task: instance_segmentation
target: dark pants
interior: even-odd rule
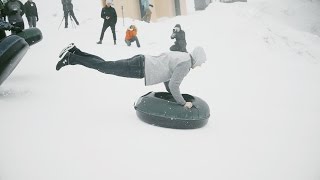
[[[116,40],[115,25],[116,24],[109,24],[111,23],[107,20],[104,20],[104,21],[100,37],[100,41],[102,41],[104,37],[105,32],[108,27],[111,27],[111,30],[113,35],[113,39],[114,41]]]
[[[79,23],[76,18],[74,14],[73,10],[69,10],[71,11],[64,11],[65,26],[66,29],[68,26],[68,16],[69,14],[72,19],[71,20],[73,19],[78,26],[79,24]]]
[[[186,48],[184,47],[180,47],[179,45],[175,44],[176,45],[172,45],[170,48],[171,51],[178,51],[183,52],[187,52]]]
[[[132,39],[126,40],[125,41],[128,46],[131,46],[131,43],[135,41],[136,41],[137,48],[138,47],[140,47],[140,44],[138,39],[137,36],[134,36]]]
[[[128,59],[119,60],[115,61],[106,61],[99,57],[88,53],[83,52],[78,49],[73,53],[69,53],[69,64],[74,65],[82,65],[88,68],[94,69],[106,74],[110,74],[123,77],[134,78],[144,78],[144,59],[145,61],[144,55],[137,55],[132,57]]]
[[[29,16],[27,17],[29,28],[36,27],[37,17],[35,16]]]

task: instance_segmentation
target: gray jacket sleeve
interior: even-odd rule
[[[178,104],[185,105],[186,102],[180,92],[180,85],[184,78],[188,73],[190,69],[190,62],[188,61],[181,63],[175,68],[171,78],[168,84],[168,89],[166,85],[166,87],[168,91],[169,88],[169,91]],[[166,84],[167,82],[166,81],[165,86]]]

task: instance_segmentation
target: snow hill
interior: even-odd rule
[[[215,1],[204,11],[190,11],[189,15],[172,18],[162,18],[159,22],[149,24],[128,18],[122,19],[120,12],[117,27],[118,45],[113,45],[110,29],[106,30],[105,38],[102,45],[97,45],[102,25],[100,17],[100,2],[74,1],[75,13],[81,24],[76,29],[59,27],[63,15],[60,1],[36,0],[41,18],[37,26],[43,31],[43,41],[31,47],[18,66],[0,88],[0,180],[98,180],[102,179],[123,180],[132,179],[151,180],[195,180],[320,180],[320,59],[319,0],[284,0],[280,1],[258,0],[241,3],[224,4]],[[204,128],[193,130],[176,130],[157,127],[145,124],[136,117],[133,104],[140,96],[150,91],[165,91],[163,84],[145,87],[143,80],[129,79],[107,75],[79,66],[68,66],[57,72],[55,68],[60,50],[73,41],[80,49],[103,57],[108,61],[129,57],[138,54],[147,54],[156,55],[167,50],[174,43],[170,38],[173,26],[178,23],[185,29],[189,52],[197,45],[203,46],[207,53],[208,61],[200,68],[192,70],[181,85],[181,92],[199,96],[210,105],[211,115],[208,123]],[[127,47],[124,42],[125,29],[131,24],[138,26],[138,35],[142,47]]]

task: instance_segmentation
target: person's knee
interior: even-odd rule
[[[174,45],[170,47],[171,52],[172,51],[176,51],[176,47]]]
[[[125,40],[125,43],[129,46],[131,46],[131,42],[127,40]]]

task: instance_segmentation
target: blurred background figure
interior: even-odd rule
[[[145,11],[145,15],[143,16],[142,20],[148,23],[150,23],[152,13],[151,8],[153,8],[153,6],[154,5],[150,4],[149,5],[146,9]]]
[[[186,44],[185,33],[181,28],[181,25],[180,24],[176,24],[173,30],[173,32],[171,36],[171,39],[176,39],[175,43],[170,48],[171,51],[174,51],[187,52],[186,48],[187,42]]]
[[[0,20],[3,19],[1,20],[5,20],[5,16],[3,11],[4,7],[4,2],[3,4],[2,0],[0,0]]]
[[[68,28],[68,16],[70,16],[72,22],[73,19],[78,26],[79,24],[79,23],[76,17],[75,16],[73,9],[73,5],[71,1],[72,0],[61,0],[63,7],[64,14],[65,24],[65,28]]]
[[[28,0],[24,5],[25,10],[25,14],[27,18],[28,22],[29,28],[36,27],[36,23],[39,19],[37,9],[36,3],[32,0]]]
[[[135,25],[131,25],[127,30],[126,32],[125,41],[128,46],[131,46],[131,43],[135,41],[138,48],[139,46],[140,48],[140,44],[137,36],[137,29]]]
[[[101,18],[105,20],[104,21],[103,26],[101,31],[100,40],[96,43],[98,44],[102,44],[102,41],[104,37],[105,32],[108,27],[110,27],[113,35],[114,45],[116,45],[116,37],[115,28],[117,21],[117,14],[115,9],[111,6],[112,4],[112,0],[103,0],[103,7],[101,11]]]
[[[19,0],[10,0],[6,3],[5,4],[4,9],[4,13],[8,18],[9,23],[14,26],[17,27],[18,27],[23,30],[24,28],[24,22],[22,17],[25,13],[24,6]],[[17,32],[13,30],[12,29],[12,34],[16,34]]]

